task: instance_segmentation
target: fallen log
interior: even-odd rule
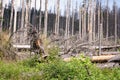
[[[117,55],[103,55],[99,56],[93,56],[90,58],[91,62],[106,62],[110,59],[116,56]],[[67,58],[62,59],[67,62],[71,61],[72,57],[69,57]]]
[[[100,56],[95,56],[91,57],[91,61],[94,62],[106,62],[113,57],[115,57],[115,55],[102,55]]]

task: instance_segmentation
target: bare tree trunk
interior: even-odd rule
[[[74,34],[74,23],[75,11],[76,10],[72,9],[72,37]],[[80,23],[80,25],[81,25],[81,24]]]
[[[14,0],[11,0],[12,6],[11,5],[11,10],[10,23],[9,30],[9,34],[10,36],[12,32],[12,28],[13,16],[13,10],[14,4]]]
[[[81,34],[82,37],[80,38],[84,39],[85,35],[84,37],[84,8],[82,6],[81,11],[81,21],[82,27],[81,25],[82,32],[82,36]]]
[[[13,32],[17,31],[16,30],[16,25],[17,13],[16,9],[13,11],[15,11],[14,18],[14,25]]]
[[[0,16],[1,20],[0,21],[0,32],[2,32],[2,28],[3,20],[4,11],[3,4],[3,0],[1,0],[0,7],[1,8],[0,11],[1,11]]]
[[[86,9],[87,2],[88,1],[84,0],[84,12],[83,17],[84,15],[83,20],[84,18],[83,27],[84,25],[83,29],[84,33],[83,34],[83,39],[87,40],[86,39],[85,37],[87,36],[86,33],[86,11],[87,7]]]
[[[117,45],[117,10],[116,1],[114,0],[115,10],[115,45]]]
[[[81,7],[79,7],[79,36],[81,40]]]
[[[83,28],[84,32],[83,37],[86,41],[86,37],[85,39],[86,35],[86,7],[84,10],[84,15],[83,13],[84,18],[84,22],[83,26],[84,24],[84,30]]]
[[[66,23],[65,34],[65,38],[69,38],[69,20],[70,20],[69,16],[70,8],[70,4],[71,0],[67,0],[67,4],[66,13]],[[65,44],[66,48],[67,50],[68,48],[69,40],[68,42],[67,40]]]
[[[35,5],[34,3],[35,7],[34,13],[34,17],[33,21],[34,19],[33,23],[34,27],[38,30],[36,22],[37,21],[36,18],[36,13],[37,15],[36,10],[36,0],[35,1]]]
[[[102,28],[102,24],[100,24],[99,27],[99,34],[98,32],[99,36],[99,54],[97,55],[101,55],[101,38]]]
[[[21,25],[21,30],[24,26],[24,17],[25,9],[24,0],[22,0],[22,12]]]
[[[93,39],[95,42],[96,38],[96,0],[94,0],[94,7],[93,20]]]
[[[103,37],[103,15],[101,3],[100,1],[100,24],[102,25],[101,28],[101,41]]]
[[[100,23],[100,0],[97,2],[99,2],[98,9],[98,39],[99,37],[99,33],[100,29],[99,31]]]
[[[46,39],[47,35],[47,25],[48,13],[48,8],[47,10],[48,4],[48,0],[45,0],[45,13],[44,26],[44,35]]]
[[[92,0],[89,0],[89,11],[88,16],[89,20],[88,18],[89,22],[88,25],[89,23],[88,30],[88,39],[90,43],[92,40]]]
[[[59,14],[60,14],[59,10],[60,12],[59,8],[60,4],[60,0],[57,0],[56,5],[57,6],[56,9],[56,16],[55,29],[55,33],[58,34],[59,34]]]
[[[109,29],[108,24],[109,17],[108,8],[109,10],[108,5],[108,1],[110,0],[107,0],[107,23],[106,34],[106,38],[108,41],[108,27]]]
[[[41,13],[42,1],[43,0],[40,0],[40,9],[39,20],[39,31],[41,31],[42,30],[41,21],[42,16]]]
[[[25,21],[25,28],[27,28],[28,23],[28,19],[29,15],[28,17],[29,13],[29,10],[28,12],[29,8],[29,0],[26,0],[26,8]]]
[[[29,23],[31,20],[31,0],[30,0],[29,5]]]

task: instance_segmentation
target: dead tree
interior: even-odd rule
[[[59,8],[60,4],[60,0],[57,0],[56,5],[57,6],[56,9],[56,15],[55,28],[55,33],[58,34],[59,34],[59,14],[60,14],[59,10],[60,12]]]
[[[14,22],[13,33],[16,31],[16,23],[17,15],[17,11],[18,10],[14,9],[14,14],[15,12],[14,18]]]
[[[22,0],[22,11],[21,24],[21,30],[24,26],[24,17],[25,13],[24,15],[25,9],[24,0]]]
[[[66,13],[66,23],[65,34],[65,38],[69,38],[69,25],[70,17],[69,12],[70,14],[70,8],[71,0],[67,0],[67,4]],[[66,41],[65,45],[66,47],[67,49],[68,47],[69,41]]]
[[[81,7],[79,7],[79,36],[81,40],[81,33],[82,35],[81,30]]]
[[[114,0],[115,12],[114,11],[115,17],[115,45],[117,45],[117,10],[116,1]]]
[[[45,15],[44,19],[45,17],[44,22],[44,35],[46,39],[47,36],[47,25],[48,13],[48,9],[47,8],[48,4],[48,0],[45,0],[45,13],[44,17]]]
[[[28,19],[30,20],[28,20],[30,23],[31,13],[31,0],[29,0],[29,11],[28,9],[29,13],[29,18]]]
[[[0,22],[0,33],[2,30],[3,19],[4,11],[3,4],[3,0],[1,0],[0,7],[1,8],[0,11],[1,11],[0,16],[1,17]]]
[[[28,17],[29,13],[29,4],[30,0],[26,0],[26,9],[25,13],[26,11],[25,18],[25,29],[27,27],[28,21],[29,15]]]
[[[74,34],[74,22],[75,12],[75,8],[74,10],[72,6],[72,37]]]
[[[108,25],[109,21],[108,22],[109,18],[109,10],[108,9],[109,9],[108,5],[109,1],[108,3],[109,0],[107,0],[107,21],[106,33],[106,38],[108,41],[108,27],[109,29]]]
[[[87,5],[87,0],[84,0],[83,5],[84,10],[82,11],[84,12],[83,15],[83,20],[84,18],[83,25],[84,26],[83,29],[84,32],[83,35],[84,40],[87,35],[86,34],[86,17]]]
[[[93,41],[95,41],[96,37],[96,0],[94,0],[94,6],[93,10],[94,8],[93,15]]]
[[[98,39],[99,37],[99,33],[100,29],[99,31],[100,21],[100,0],[98,0]]]
[[[10,21],[9,32],[10,36],[12,32],[12,27],[13,15],[13,10],[14,4],[14,0],[11,0],[12,5],[11,8],[11,12]]]
[[[88,9],[89,7],[88,12],[88,39],[90,43],[92,40],[92,0],[89,0],[89,2]]]
[[[43,30],[42,29],[41,22],[42,15],[41,12],[42,4],[42,0],[40,0],[40,7],[39,18],[39,31]]]

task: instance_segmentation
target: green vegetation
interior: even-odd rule
[[[100,69],[96,67],[95,66],[95,65],[90,62],[89,58],[85,58],[82,54],[78,59],[73,58],[71,61],[67,62],[63,61],[62,59],[58,58],[57,54],[59,49],[57,48],[56,48],[49,49],[50,56],[45,60],[41,59],[40,60],[42,61],[38,61],[37,57],[36,59],[35,57],[30,59],[19,62],[12,62],[0,61],[0,80],[120,80],[120,70],[119,68],[107,69]]]

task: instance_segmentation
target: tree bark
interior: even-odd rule
[[[82,32],[81,27],[81,7],[79,7],[79,37],[81,40],[81,35],[82,33],[81,30]]]
[[[16,25],[17,13],[16,9],[13,11],[15,11],[14,18],[14,24],[13,33],[16,32]]]
[[[108,1],[110,0],[107,0],[107,22],[106,33],[106,38],[108,41],[108,30],[109,26],[108,28],[109,24],[108,26],[109,20],[108,22],[109,18],[109,14],[108,10],[109,12],[108,8],[109,10],[108,5]]]
[[[96,0],[94,0],[94,6],[93,19],[93,41],[97,40],[96,39]]]
[[[60,11],[59,13],[60,9],[59,11],[60,0],[57,0],[56,5],[57,6],[56,9],[56,17],[55,21],[56,19],[55,24],[55,32],[58,36],[59,32],[59,15]]]
[[[12,6],[11,7],[11,11],[10,22],[9,31],[9,35],[13,34],[12,33],[12,28],[13,16],[13,10],[14,4],[14,0],[11,0]]]
[[[24,0],[22,0],[22,12],[21,25],[21,30],[24,26],[24,17],[25,9]]]
[[[114,0],[115,10],[114,14],[115,12],[115,45],[117,45],[117,10],[116,1]]]
[[[47,37],[47,26],[48,14],[48,8],[47,10],[48,4],[48,0],[45,0],[45,13],[44,17],[45,15],[44,19],[45,17],[44,22],[44,35],[46,39]]]
[[[72,37],[74,34],[74,21],[75,11],[76,10],[72,9]],[[80,25],[81,25],[81,24],[80,23]]]
[[[2,32],[3,21],[4,9],[3,4],[3,0],[1,0],[1,5],[0,3],[1,10],[0,8],[1,12],[0,17],[1,18],[0,23],[0,32]]]
[[[40,8],[39,19],[39,31],[43,30],[42,29],[41,22],[42,15],[41,14],[42,3],[42,0],[40,0]]]
[[[89,9],[88,18],[89,22],[88,25],[89,23],[88,28],[88,39],[90,43],[92,40],[92,0],[89,0]]]

